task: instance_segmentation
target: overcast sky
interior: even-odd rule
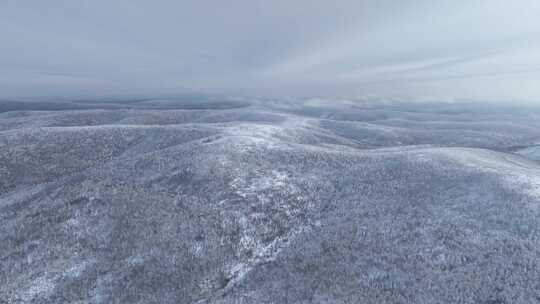
[[[0,97],[25,96],[79,96],[137,94],[167,94],[193,91],[239,95],[282,96],[374,96],[419,99],[475,99],[540,101],[540,1],[536,0],[293,0],[155,0],[1,0],[0,8]]]

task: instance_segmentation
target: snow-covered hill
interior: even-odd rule
[[[540,163],[526,151],[540,139],[540,116],[533,113],[439,113],[422,109],[336,107],[273,103],[228,107],[155,109],[148,100],[140,106],[124,105],[114,109],[36,111],[9,111],[0,115],[0,303],[531,303],[540,302]]]

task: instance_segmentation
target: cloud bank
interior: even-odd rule
[[[399,1],[382,0],[330,1],[319,0],[273,1],[251,0],[214,1],[206,0],[155,1],[129,0],[106,1],[28,0],[4,0],[0,4],[0,97],[21,96],[85,96],[153,94],[171,94],[191,91],[245,95],[284,96],[353,96],[366,95],[421,99],[449,99],[453,98],[540,101],[540,18],[540,2],[533,0],[506,1],[502,0],[436,1],[419,0]]]

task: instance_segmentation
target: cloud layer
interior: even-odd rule
[[[131,94],[164,94],[194,91],[255,95],[347,96],[370,95],[419,99],[457,98],[540,101],[540,39],[540,2],[533,0],[506,1],[502,0],[437,1],[417,0],[401,1],[379,0],[342,1],[304,0],[291,1],[233,0],[229,1],[191,0],[170,1],[116,0],[71,1],[3,0],[0,7],[0,96],[81,96]]]

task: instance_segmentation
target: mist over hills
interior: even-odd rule
[[[187,97],[183,99],[39,102],[25,101],[0,102],[0,242],[0,303],[490,303],[540,303],[540,110],[530,107],[472,105],[463,103],[440,104],[327,102],[312,100],[290,102],[278,100],[252,101]]]

